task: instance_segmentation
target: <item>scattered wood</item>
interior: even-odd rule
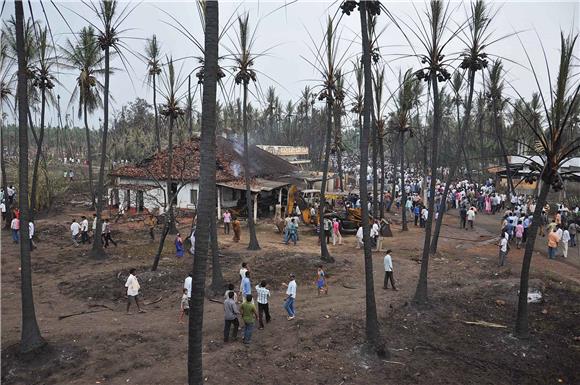
[[[489,322],[480,320],[476,321],[461,321],[466,324],[467,324],[480,326],[494,328],[507,328],[507,326],[499,324]]]
[[[102,312],[108,310],[113,310],[111,309],[102,309],[98,310],[88,310],[80,312],[64,315],[58,317],[59,320],[80,315],[94,313]]]
[[[382,361],[386,363],[396,364],[403,365],[407,365],[404,363],[395,361],[383,360]]]
[[[354,286],[342,283],[344,284],[341,285],[345,288],[350,289],[358,289],[358,287],[356,286]]]
[[[163,297],[160,297],[150,302],[144,302],[144,305],[151,305],[159,302],[162,301]]]
[[[209,298],[208,300],[211,302],[223,304],[225,302],[215,299]]]
[[[89,308],[93,308],[97,307],[104,308],[111,310],[115,310],[106,305],[102,304],[89,304],[88,306]]]

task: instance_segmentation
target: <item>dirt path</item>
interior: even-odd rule
[[[491,233],[483,224],[474,231],[460,232],[453,227],[455,218],[450,216],[442,234],[439,253],[430,262],[431,309],[418,309],[410,305],[419,273],[423,231],[413,227],[405,234],[394,228],[394,237],[385,239],[383,249],[391,248],[399,291],[383,290],[382,252],[373,254],[374,282],[378,314],[392,356],[386,361],[362,354],[360,348],[364,339],[365,299],[362,252],[355,249],[355,237],[345,237],[345,246],[329,246],[337,262],[326,266],[330,288],[328,296],[317,296],[314,283],[319,250],[314,235],[302,227],[298,246],[285,246],[271,224],[260,224],[258,234],[262,250],[256,253],[245,250],[247,238],[235,245],[228,236],[220,236],[221,261],[226,281],[237,282],[237,272],[242,261],[248,262],[253,272],[253,284],[266,278],[273,292],[271,302],[272,322],[263,330],[256,330],[250,347],[235,343],[223,344],[223,306],[206,300],[204,320],[204,366],[208,384],[306,384],[485,384],[489,383],[540,384],[560,378],[566,383],[574,383],[578,375],[572,368],[579,357],[572,338],[580,335],[579,325],[571,326],[580,313],[578,287],[567,283],[548,289],[547,316],[534,306],[530,311],[538,337],[524,345],[510,337],[517,280],[521,256],[514,252],[504,270],[496,267],[496,247]],[[14,361],[10,346],[18,343],[20,323],[19,272],[18,250],[9,240],[9,234],[2,232],[2,330],[3,350],[2,381],[7,384],[182,384],[186,383],[187,327],[177,323],[180,293],[183,280],[191,267],[191,256],[179,260],[173,257],[172,237],[168,239],[158,274],[147,273],[156,244],[145,241],[146,235],[139,222],[115,225],[120,247],[111,249],[105,262],[89,260],[86,246],[75,248],[69,244],[66,221],[79,212],[74,210],[65,214],[38,221],[39,248],[33,253],[35,303],[39,324],[52,349],[46,357],[24,365]],[[130,267],[136,267],[141,280],[143,301],[150,302],[162,296],[162,301],[147,306],[147,314],[124,315],[123,276]],[[297,320],[288,322],[282,307],[284,292],[281,284],[290,272],[295,272],[298,281]],[[533,260],[534,271],[566,276],[578,284],[578,269],[575,265],[549,261],[539,257]],[[462,324],[464,319],[496,322],[508,325],[507,329],[491,330]],[[57,320],[60,315],[95,309],[104,311]],[[559,362],[543,361],[542,351],[563,358]],[[467,353],[478,345],[480,356]],[[528,352],[528,361],[518,359],[522,352]],[[105,305],[113,310],[88,305]],[[501,297],[504,305],[494,302]],[[565,313],[561,309],[570,303]]]

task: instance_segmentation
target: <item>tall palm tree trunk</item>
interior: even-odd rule
[[[161,140],[159,124],[158,111],[156,100],[157,89],[156,86],[156,74],[152,74],[153,90],[153,103],[154,107],[155,129],[155,135],[157,151],[160,152],[161,150]]]
[[[102,219],[101,217],[105,203],[104,198],[105,171],[107,155],[107,141],[109,122],[109,103],[110,81],[110,47],[105,45],[104,62],[105,78],[103,108],[104,114],[103,125],[103,129],[101,141],[101,155],[98,181],[96,191],[96,195],[97,203],[96,207],[97,225],[95,231],[92,248],[90,254],[94,258],[101,259],[106,256],[100,236],[102,228]]]
[[[46,344],[41,335],[36,319],[32,286],[32,274],[28,224],[30,216],[28,189],[28,133],[27,120],[28,106],[27,83],[27,69],[25,63],[24,40],[24,14],[22,1],[15,1],[15,26],[17,45],[18,69],[18,78],[17,89],[19,134],[18,138],[19,150],[19,184],[18,199],[21,213],[20,220],[21,224],[20,228],[21,288],[21,303],[22,319],[20,349],[21,353],[29,353],[39,349]]]
[[[425,235],[420,274],[416,290],[414,297],[414,301],[419,304],[425,304],[428,300],[428,274],[429,256],[432,226],[434,215],[434,208],[435,188],[437,175],[438,159],[438,148],[440,125],[441,106],[436,73],[433,71],[431,78],[433,98],[433,115],[431,165],[431,174],[429,190],[428,205],[428,217],[425,226]]]
[[[250,161],[248,139],[248,134],[247,103],[248,86],[244,81],[243,86],[243,119],[244,151],[244,173],[246,192],[246,203],[248,226],[250,239],[249,240],[248,250],[260,250],[260,246],[257,238],[253,213],[253,204],[251,195],[250,180]],[[257,198],[256,203],[257,205]]]
[[[215,214],[215,203],[216,159],[216,140],[215,136],[216,128],[216,102],[218,67],[218,46],[219,12],[218,1],[207,1],[205,7],[205,14],[204,81],[202,102],[201,135],[200,144],[205,150],[201,152],[200,167],[200,193],[195,251],[193,266],[192,294],[189,318],[188,359],[188,385],[204,385],[202,359],[203,327],[203,320],[207,259],[211,221],[211,216]]]
[[[188,78],[188,127],[189,137],[191,138],[193,134],[193,121],[192,116],[193,112],[193,108],[191,96],[191,75],[189,75]]]
[[[404,131],[399,132],[400,139],[399,137],[400,145],[400,178],[401,182],[400,186],[401,190],[401,204],[402,226],[402,231],[408,231],[407,214],[406,206],[406,202],[407,196],[406,198],[405,182],[404,178],[405,174],[404,163],[405,154],[404,147]]]
[[[395,205],[396,195],[397,173],[396,158],[394,148],[395,146],[391,144],[390,155],[391,161],[391,165],[393,166],[391,194],[391,202],[387,210],[389,213],[394,203]]]
[[[459,160],[462,153],[465,155],[464,145],[466,133],[468,131],[471,120],[470,117],[472,105],[474,89],[475,71],[470,70],[468,79],[469,87],[468,98],[463,118],[463,123],[459,125],[459,136],[458,147],[450,169],[443,195],[441,201],[441,206],[438,218],[437,218],[434,232],[430,247],[430,253],[434,255],[437,251],[438,242],[444,215],[446,211],[446,204],[451,182],[453,179],[457,170]],[[459,124],[459,105],[457,105],[457,120]],[[469,171],[469,166],[467,165]]]
[[[341,191],[344,191],[343,179],[344,179],[343,173],[342,162],[342,152],[341,148],[342,144],[342,131],[341,118],[340,103],[337,104],[334,109],[334,115],[335,137],[335,148],[337,160],[337,166],[339,178],[339,187]]]
[[[360,196],[362,208],[362,217],[365,271],[366,324],[366,342],[376,347],[377,353],[384,355],[388,354],[384,346],[384,342],[381,337],[379,329],[374,288],[372,252],[370,241],[370,228],[368,219],[369,215],[368,208],[368,188],[366,179],[367,175],[369,135],[371,120],[371,113],[373,101],[370,49],[369,42],[367,20],[367,6],[365,1],[361,1],[359,7],[361,23],[362,47],[362,59],[364,75],[364,90],[363,123],[361,127],[361,133],[360,152],[361,156],[360,179]]]
[[[172,116],[169,117],[168,138],[168,150],[167,148],[168,159],[166,167],[166,183],[167,195],[166,193],[167,201],[167,209],[166,218],[168,225],[168,232],[171,234],[177,234],[177,230],[174,209],[174,201],[176,197],[176,194],[173,194],[172,188],[173,182],[172,176],[173,154],[173,135],[175,120]]]
[[[83,105],[83,110],[85,130],[86,137],[87,153],[87,160],[89,181],[89,185],[91,197],[91,210],[94,210],[95,206],[95,198],[93,182],[92,157],[92,149],[90,137],[90,132],[88,122],[87,109],[88,111],[86,99]]]
[[[33,168],[32,183],[31,187],[30,204],[30,209],[31,219],[34,219],[37,208],[37,196],[38,174],[40,161],[42,154],[42,148],[44,137],[45,110],[46,108],[46,91],[44,87],[41,87],[41,119],[39,133],[37,140],[37,148],[34,161]]]
[[[374,117],[374,111],[375,110],[371,111],[372,117],[371,128],[372,126],[372,176],[373,180],[372,187],[373,185],[372,196],[372,212],[373,218],[378,218],[378,207],[377,203],[378,199],[378,176],[377,163],[378,163],[377,134],[378,133],[376,121]]]
[[[383,219],[385,214],[384,215],[385,209],[384,205],[385,185],[385,167],[384,144],[384,139],[382,134],[379,139],[379,159],[381,172],[380,179],[380,218]]]
[[[327,96],[326,103],[326,119],[325,146],[325,153],[323,167],[323,174],[321,186],[319,213],[319,235],[321,250],[321,260],[329,262],[334,262],[334,258],[330,255],[326,241],[324,226],[324,214],[326,210],[326,201],[325,197],[328,174],[329,163],[332,131],[332,112],[333,102],[330,96]]]
[[[528,319],[528,301],[529,273],[536,239],[538,232],[539,226],[541,226],[541,215],[545,202],[551,186],[543,181],[537,181],[543,185],[541,186],[535,210],[533,214],[533,220],[527,240],[523,258],[522,267],[520,278],[520,288],[518,300],[518,307],[515,330],[516,335],[520,337],[527,337],[529,332]]]

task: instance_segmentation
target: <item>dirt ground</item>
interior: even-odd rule
[[[457,229],[457,217],[450,215],[443,228],[439,253],[431,259],[429,277],[430,307],[417,309],[411,303],[420,267],[423,231],[413,226],[404,234],[393,224],[394,237],[385,239],[383,249],[391,248],[398,291],[383,290],[382,252],[374,252],[374,284],[381,329],[391,356],[383,359],[363,352],[365,303],[362,251],[356,249],[354,236],[346,236],[342,246],[329,246],[336,263],[324,265],[329,277],[329,295],[317,296],[314,285],[319,249],[311,229],[302,226],[298,246],[283,245],[271,222],[261,222],[257,232],[263,250],[248,253],[245,227],[241,244],[233,243],[230,236],[220,236],[221,262],[226,281],[238,283],[237,274],[241,261],[248,262],[253,273],[253,285],[265,278],[273,291],[271,301],[272,322],[263,330],[255,330],[251,346],[223,342],[223,304],[205,301],[203,358],[206,384],[503,384],[580,384],[580,261],[577,248],[571,248],[569,260],[548,261],[543,250],[545,240],[539,237],[533,262],[532,287],[542,292],[542,302],[530,304],[531,338],[522,341],[512,336],[523,250],[511,250],[506,268],[497,268],[497,217],[478,216],[474,232]],[[42,354],[31,358],[18,357],[17,348],[20,334],[19,253],[8,232],[2,230],[2,319],[2,384],[187,384],[187,325],[177,324],[182,284],[192,266],[191,255],[181,259],[174,258],[173,238],[168,239],[158,272],[149,272],[156,243],[149,242],[144,228],[138,220],[114,224],[114,235],[120,246],[109,248],[106,261],[94,261],[87,256],[88,246],[72,247],[68,233],[70,217],[91,213],[69,206],[64,213],[37,220],[38,249],[33,252],[34,290],[37,319],[48,345]],[[130,267],[136,267],[147,314],[125,315],[124,280]],[[285,293],[281,285],[292,271],[298,276],[297,319],[287,322],[282,304]],[[495,328],[469,324],[464,321],[485,321],[505,326]],[[93,312],[58,320],[61,316],[84,311]],[[190,226],[185,219],[181,225],[184,234]]]

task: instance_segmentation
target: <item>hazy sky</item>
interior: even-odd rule
[[[256,59],[254,68],[258,71],[259,87],[264,91],[273,84],[284,105],[291,99],[296,102],[305,85],[317,85],[319,75],[305,59],[314,60],[314,51],[320,43],[328,15],[334,16],[341,2],[319,1],[300,1],[293,3],[278,1],[220,1],[220,23],[223,27],[233,17],[246,11],[250,13],[250,22],[253,28],[257,26],[254,49],[256,53],[266,51],[267,55]],[[580,20],[580,6],[575,2],[530,1],[490,2],[498,12],[492,26],[496,38],[519,31],[518,37],[513,36],[494,44],[487,49],[488,53],[519,63],[505,62],[508,82],[506,93],[513,95],[511,84],[523,95],[528,95],[536,88],[524,53],[523,44],[543,77],[545,72],[539,38],[547,53],[551,71],[555,71],[557,66],[560,30],[567,32],[573,29],[577,32]],[[203,44],[203,36],[195,2],[185,1],[144,1],[139,4],[122,25],[129,30],[120,36],[132,52],[124,52],[130,64],[129,72],[119,70],[111,77],[111,92],[114,98],[113,111],[117,111],[122,105],[139,97],[152,101],[152,92],[144,81],[146,70],[145,64],[134,53],[143,53],[144,39],[155,33],[162,45],[163,53],[178,58],[197,56],[201,53],[190,41],[174,28],[178,24],[170,18],[170,14]],[[417,59],[395,60],[399,55],[413,53],[412,49],[399,30],[390,23],[387,15],[379,15],[379,29],[386,28],[380,39],[381,50],[386,66],[387,82],[390,88],[394,89],[399,69],[404,71],[411,66],[419,68]],[[361,49],[356,31],[360,29],[358,13],[340,18],[341,45],[339,52],[349,51],[345,54],[345,73],[351,70],[353,60]],[[77,32],[88,23],[75,12],[97,23],[86,5],[72,1],[55,1],[73,31]],[[392,13],[402,21],[418,20],[417,11],[424,21],[425,2],[383,1]],[[66,39],[75,39],[67,25],[51,3],[45,1],[44,6],[57,44],[63,44]],[[56,92],[61,95],[62,109],[67,107],[76,74],[60,73],[59,78],[64,87],[57,87]],[[469,2],[451,2],[450,7],[453,11],[451,29],[465,22]],[[220,55],[228,55],[238,24],[233,24],[221,42]],[[194,60],[181,60],[177,66],[185,77],[196,64]],[[462,48],[461,40],[457,40],[447,48],[447,55],[455,57]],[[44,20],[40,3],[31,2],[35,19]],[[226,80],[227,98],[238,97],[229,76]],[[4,20],[14,14],[13,2],[7,1],[2,16]],[[50,113],[48,119],[49,123],[56,124],[56,114]],[[99,112],[91,120],[95,125],[103,112]],[[111,64],[118,68],[123,68],[118,58]],[[221,65],[231,67],[232,62],[226,59]],[[420,53],[422,48],[414,43],[415,50]],[[29,8],[25,5],[25,14],[29,15]],[[120,4],[133,6],[136,2]]]

